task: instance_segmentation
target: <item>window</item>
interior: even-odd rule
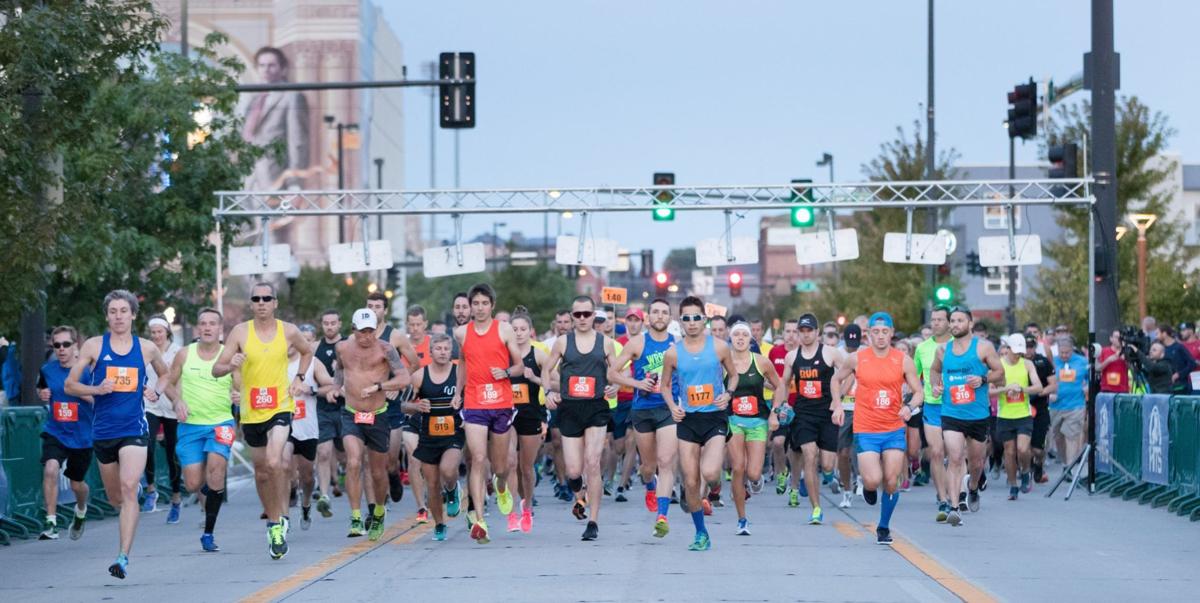
[[[984,229],[1008,229],[1007,211],[1004,206],[987,206],[984,210]],[[1015,206],[1013,209],[1015,221],[1015,228],[1021,228],[1021,206]]]
[[[984,291],[986,295],[1008,295],[1008,280],[1007,267],[989,267],[984,278]],[[1022,295],[1023,285],[1022,266],[1016,266],[1016,295]]]

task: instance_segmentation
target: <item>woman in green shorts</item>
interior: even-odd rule
[[[761,354],[750,352],[751,332],[748,324],[739,321],[730,327],[732,358],[738,372],[737,388],[731,393],[729,408],[729,431],[731,436],[726,448],[729,454],[732,467],[732,482],[733,496],[738,516],[737,535],[749,535],[749,523],[746,517],[745,507],[747,481],[751,482],[754,493],[762,490],[762,472],[768,435],[777,425],[778,420],[769,404],[764,399],[764,385],[777,392],[786,391],[771,362]]]

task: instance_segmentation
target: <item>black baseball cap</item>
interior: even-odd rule
[[[1195,323],[1189,322],[1184,322],[1179,325],[1178,331],[1188,330],[1195,330]]]
[[[861,329],[857,324],[851,323],[845,327],[843,334],[843,339],[846,349],[852,351],[857,350],[861,344],[862,333]]]
[[[819,329],[819,323],[816,317],[811,313],[806,313],[799,318],[797,323],[799,328],[806,328],[815,330]]]

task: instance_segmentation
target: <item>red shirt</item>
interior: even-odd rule
[[[634,389],[626,386],[619,386],[617,400],[619,404],[623,404],[632,402],[634,395]],[[616,341],[623,346],[627,345],[630,338],[627,334],[616,338]],[[630,374],[630,369],[625,370],[625,374]],[[631,362],[630,367],[633,366]]]
[[[511,381],[507,378],[496,380],[491,373],[491,368],[506,368],[512,365],[510,355],[507,347],[500,337],[500,322],[493,319],[487,331],[484,335],[477,334],[473,320],[465,326],[466,333],[462,347],[462,355],[466,372],[466,390],[461,397],[466,410],[496,410],[513,408]]]
[[[1195,338],[1190,341],[1182,342],[1185,347],[1193,357],[1195,359],[1200,363],[1200,338]]]
[[[788,351],[784,345],[778,345],[771,348],[768,354],[768,358],[773,364],[778,375],[782,378],[786,365],[786,358]],[[789,404],[794,405],[797,394],[795,390],[794,381],[788,385],[789,390],[788,401]]]
[[[1129,381],[1129,372],[1127,363],[1123,358],[1119,358],[1106,366],[1102,371],[1100,387],[1100,392],[1121,393],[1126,393],[1130,392]],[[1110,347],[1104,347],[1101,352],[1100,361],[1104,361],[1119,353]]]

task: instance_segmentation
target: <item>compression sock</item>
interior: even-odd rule
[[[380,504],[381,505],[376,505],[372,511],[375,518],[384,518],[386,509],[384,505]]]
[[[658,515],[667,516],[670,506],[670,497],[657,496]]]
[[[351,519],[354,520],[354,519],[361,520],[362,518],[361,510],[356,509],[352,509],[350,515]]]
[[[657,478],[653,477],[650,481],[644,483],[646,490],[657,490]]]
[[[223,502],[223,490],[219,490],[215,491],[209,490],[205,499],[205,524],[204,533],[211,534],[213,533],[219,512]]]
[[[703,510],[698,510],[691,513],[692,518],[697,533],[703,533],[707,534],[704,518]]]
[[[900,492],[898,491],[892,494],[883,493],[880,517],[878,527],[883,528],[889,528],[890,519],[898,503]]]

